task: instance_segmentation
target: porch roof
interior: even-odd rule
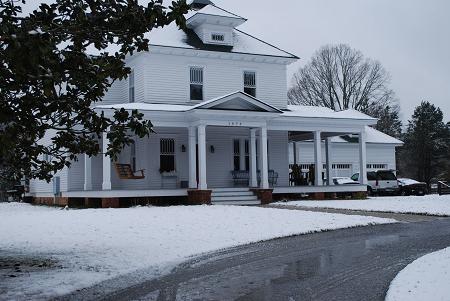
[[[344,110],[340,111],[335,111],[329,108],[323,107],[314,106],[292,105],[288,105],[287,108],[288,110],[284,112],[282,116],[289,117],[295,117],[318,118],[346,119],[354,119],[361,120],[376,121],[377,119],[365,114],[355,110],[351,109]]]
[[[251,111],[273,113],[281,114],[283,111],[252,96],[240,91],[236,91],[222,96],[205,101],[192,105],[169,104],[157,103],[146,103],[142,102],[114,104],[110,105],[99,105],[94,108],[102,110],[105,109],[120,109],[131,110],[154,111],[179,112],[186,112],[198,109],[223,110],[234,111]]]
[[[173,104],[163,103],[149,103],[145,102],[110,104],[106,105],[99,105],[95,107],[98,110],[117,110],[121,109],[142,111],[145,115],[153,121],[160,121],[160,125],[165,119],[174,121],[174,117],[180,122],[190,122],[202,119],[208,118],[213,120],[224,119],[236,121],[243,120],[258,122],[265,120],[269,122],[268,126],[274,130],[305,131],[311,131],[319,129],[325,132],[331,132],[348,133],[359,132],[362,126],[375,124],[377,119],[353,110],[346,110],[337,112],[327,108],[321,107],[290,105],[285,109],[281,110],[259,99],[240,91],[236,91],[222,96],[198,103]]]
[[[389,144],[397,146],[403,145],[403,142],[393,137],[383,133],[369,126],[365,126],[366,138],[366,143],[377,144]],[[313,132],[301,132],[297,131],[295,132],[291,132],[289,138],[291,142],[307,142],[312,143],[313,139]],[[347,135],[342,135],[342,133],[333,133],[323,133],[321,138],[331,137],[331,141],[334,143],[358,143],[358,136],[352,137],[352,141],[342,138]]]

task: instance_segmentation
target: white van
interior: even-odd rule
[[[396,175],[392,170],[380,170],[374,171],[367,172],[368,187],[368,191],[369,195],[374,194],[398,194],[400,189],[399,188]],[[353,180],[359,182],[359,173],[355,173],[351,178]]]

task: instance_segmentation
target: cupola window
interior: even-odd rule
[[[211,38],[212,41],[217,42],[223,42],[225,41],[225,37],[224,34],[212,33]]]

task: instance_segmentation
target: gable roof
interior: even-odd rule
[[[272,113],[282,113],[282,111],[252,96],[240,91],[237,91],[232,93],[193,105],[166,104],[162,103],[126,103],[107,105],[99,105],[94,108],[99,109],[120,109],[131,110],[154,111],[177,112],[187,112],[199,109],[219,110],[230,111],[248,111]]]
[[[366,127],[366,138],[368,143],[382,143],[389,144],[404,145],[403,141],[400,140],[386,134],[371,127],[367,126]]]
[[[253,111],[271,112],[278,113],[282,113],[282,111],[273,106],[266,103],[250,95],[240,91],[237,91],[232,93],[200,103],[192,107],[192,109],[205,109],[228,110]]]
[[[390,144],[397,145],[399,146],[404,144],[402,141],[396,138],[386,134],[373,128],[367,125],[365,129],[366,133],[366,142],[368,143],[379,144]],[[334,142],[341,143],[358,143],[358,136],[337,136],[332,138],[333,143]]]
[[[211,3],[204,6],[204,7],[199,10],[188,13],[186,17],[187,21],[194,16],[199,14],[210,15],[215,16],[232,18],[239,19],[246,21],[247,19],[214,5],[214,4]]]
[[[288,52],[237,29],[233,29],[234,46],[204,44],[194,31],[190,29],[181,30],[174,22],[162,28],[156,28],[145,34],[145,37],[149,39],[150,46],[158,46],[188,49],[231,53],[270,56],[293,59],[298,59],[298,57]]]

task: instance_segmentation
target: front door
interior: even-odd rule
[[[236,171],[247,171],[248,173],[250,166],[249,145],[249,140],[247,139],[240,139],[236,138],[234,139],[233,140],[233,170]]]

